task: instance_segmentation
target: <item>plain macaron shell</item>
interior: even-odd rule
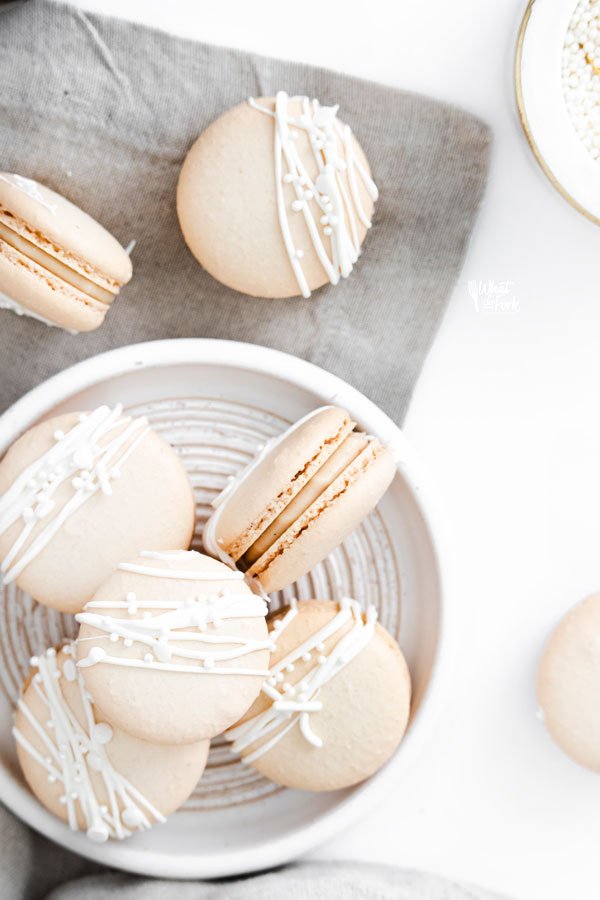
[[[600,772],[600,593],[589,597],[569,612],[559,623],[549,639],[542,656],[537,677],[537,696],[548,732],[565,753],[578,763],[596,772]]]
[[[178,808],[192,793],[205,767],[209,746],[208,741],[177,747],[155,745],[137,739],[111,725],[113,738],[105,745],[106,753],[115,770],[129,781],[162,815],[167,816]],[[63,821],[67,820],[66,806],[59,801],[65,789],[61,781],[50,782],[45,768],[17,742],[17,755],[26,780],[34,794],[46,808]],[[50,742],[54,743],[54,732],[48,725],[48,707],[36,689],[30,675],[24,687],[23,700],[40,725]],[[63,675],[60,680],[60,690],[69,708],[79,723],[85,727],[84,711],[77,682],[68,681]],[[17,710],[15,726],[41,755],[46,756],[48,751],[40,736],[21,710]],[[98,802],[108,804],[108,794],[101,774],[90,770],[89,774]],[[61,672],[67,658],[62,650],[57,655],[57,666]],[[85,831],[85,822],[78,805],[78,827]],[[94,709],[95,724],[106,720]]]
[[[91,330],[101,324],[112,300],[132,275],[131,261],[125,250],[111,234],[85,212],[45,186],[12,173],[0,173],[0,291],[21,306],[61,327],[78,331]]]
[[[42,550],[23,570],[16,580],[17,585],[41,603],[59,610],[73,613],[80,610],[123,558],[136,555],[141,548],[148,546],[165,550],[187,548],[193,535],[195,508],[192,488],[184,468],[175,450],[150,428],[121,468],[121,476],[112,482],[112,493],[109,497],[99,490],[67,519]],[[0,464],[0,495],[4,493],[21,473],[55,443],[54,435],[57,430],[68,432],[79,421],[79,414],[70,413],[49,419],[32,427],[13,444]],[[17,522],[0,535],[0,559],[4,559],[18,537],[23,522]],[[55,492],[55,516],[74,494],[71,483],[67,481]],[[48,517],[42,520],[30,537],[30,541],[52,520]]]
[[[361,652],[319,690],[318,697],[323,709],[310,713],[310,728],[323,742],[323,747],[316,747],[306,741],[298,727],[292,728],[281,740],[251,763],[262,775],[280,784],[301,790],[322,791],[341,789],[359,783],[373,774],[390,758],[400,743],[407,727],[410,711],[411,685],[409,672],[403,654],[395,641],[383,627],[377,624],[373,636]],[[299,614],[279,636],[274,632],[278,646],[271,658],[272,667],[334,618],[339,608],[336,602],[315,600],[298,603]],[[286,674],[286,680],[293,684],[300,682],[315,664],[314,654],[310,662],[297,661],[293,674]],[[324,643],[326,655],[351,628],[348,623]],[[268,707],[269,702],[262,695],[241,721],[245,721]],[[261,743],[255,742],[245,753],[252,753]]]
[[[264,681],[263,672],[268,668],[269,649],[260,649],[218,664],[221,668],[240,667],[257,670],[257,674],[217,674],[203,669],[202,662],[197,662],[198,671],[194,673],[100,663],[81,669],[85,683],[96,703],[110,721],[139,738],[165,744],[190,743],[219,734],[239,718],[257,697]],[[184,602],[191,597],[221,592],[241,595],[249,600],[255,596],[243,579],[234,582],[224,577],[232,571],[215,559],[191,551],[185,559],[175,558],[171,561],[159,561],[143,557],[132,562],[160,569],[183,569],[198,573],[198,580],[180,580],[117,570],[95,594],[93,612],[98,612],[98,603],[122,601],[122,609],[106,609],[109,615],[132,620],[143,617],[142,601]],[[82,624],[76,644],[78,659],[83,661],[95,645],[108,650],[112,656],[142,660],[149,649],[146,645],[135,641],[127,648],[122,640],[116,643],[109,642],[109,637],[88,624]],[[268,642],[268,631],[265,616],[225,619],[222,624],[208,626],[209,635],[242,637]],[[214,649],[214,645],[202,641],[203,632],[198,629],[198,639],[180,644],[188,650]],[[131,592],[140,600],[140,609],[134,616],[128,616],[126,598]],[[173,648],[172,662],[190,664],[190,660],[177,656],[176,630],[170,642]],[[235,645],[227,642],[218,645],[220,650],[232,649]],[[151,614],[158,615],[162,609],[154,608]],[[214,578],[206,581],[203,576],[213,574]]]
[[[245,102],[227,112],[209,126],[190,149],[181,171],[177,191],[177,209],[181,228],[188,247],[201,264],[214,278],[237,291],[257,297],[282,298],[297,296],[301,293],[286,250],[278,217],[274,155],[274,119]],[[313,245],[304,217],[291,212],[289,222],[293,245],[303,249],[302,267],[310,289],[315,290],[329,281]],[[295,144],[307,173],[313,178],[317,176],[317,166],[308,134],[301,129]],[[357,188],[366,216],[371,218],[374,203],[360,179]],[[356,140],[352,138],[355,154],[366,170],[370,171],[365,155]],[[286,184],[282,189],[288,209],[295,197],[292,185]],[[367,228],[358,220],[357,229],[359,244],[364,240]],[[289,108],[291,116],[302,112],[300,103],[291,101]],[[274,98],[262,98],[256,101],[270,109],[274,108]],[[311,201],[317,223],[321,213],[315,202]]]

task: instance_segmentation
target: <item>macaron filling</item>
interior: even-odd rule
[[[237,562],[300,492],[314,475],[336,451],[352,431],[354,423],[345,411],[330,407],[324,407],[308,414],[266,447],[250,466],[227,487],[217,502],[214,513],[209,519],[204,529],[203,540],[208,550],[229,564]],[[230,524],[225,527],[222,519],[230,514],[230,501],[234,508],[240,504],[240,494],[248,493],[250,487],[255,496],[257,483],[259,500],[252,515],[243,514],[243,528],[236,517],[235,533]],[[328,421],[306,440],[306,432],[317,418],[330,417],[333,411],[334,422]],[[269,483],[266,491],[259,486],[266,479]],[[275,480],[270,476],[273,470],[279,471]],[[223,529],[229,534],[229,538],[223,538]],[[247,506],[247,498],[242,500],[241,506]],[[294,446],[295,441],[300,443],[299,449]]]
[[[344,473],[368,446],[373,439],[362,433],[352,431],[336,450],[317,470],[301,490],[286,506],[273,522],[258,537],[238,562],[238,566],[245,570],[251,567],[267,553]]]
[[[248,576],[263,579],[272,565],[328,511],[335,508],[339,500],[366,474],[368,469],[376,465],[382,456],[389,453],[376,438],[368,436],[366,445],[355,458],[329,485],[290,526],[246,571]],[[358,524],[352,521],[352,514],[349,512],[351,525]]]
[[[4,241],[14,250],[55,277],[60,279],[68,285],[82,292],[93,300],[108,305],[112,302],[119,288],[115,286],[114,293],[99,285],[59,259],[51,255],[16,231],[8,227],[5,222],[0,221],[0,242]]]

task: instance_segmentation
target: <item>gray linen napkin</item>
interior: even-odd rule
[[[35,0],[0,15],[0,167],[39,180],[63,194],[94,216],[126,245],[135,238],[134,277],[97,333],[75,336],[0,311],[0,411],[44,378],[79,360],[119,345],[166,337],[216,337],[265,344],[299,355],[352,382],[400,423],[417,376],[461,266],[485,183],[490,141],[488,128],[474,117],[440,102],[315,68],[191,42],[142,27]],[[381,194],[374,222],[355,272],[339,286],[320,289],[310,300],[270,301],[243,297],[218,284],[203,271],[186,248],[178,226],[174,200],[177,177],[184,155],[198,134],[222,112],[251,95],[271,95],[279,89],[316,96],[326,103],[340,103],[340,115],[351,125],[367,153]]]
[[[469,114],[433,100],[318,69],[182,40],[132,24],[107,19],[41,0],[34,0],[0,14],[0,168],[40,180],[83,207],[126,244],[135,238],[133,282],[118,299],[104,326],[94,334],[73,336],[7,312],[0,312],[0,411],[41,380],[83,358],[117,346],[149,339],[197,336],[226,338],[264,344],[299,355],[348,379],[401,423],[417,376],[461,266],[485,183],[490,143],[488,128]],[[319,97],[325,103],[341,103],[341,116],[352,126],[368,154],[381,194],[374,225],[354,275],[338,287],[322,289],[309,300],[265,301],[238,296],[203,272],[186,248],[177,225],[174,197],[179,167],[194,138],[219,114],[250,95],[269,95],[280,89]],[[485,893],[453,887],[434,878],[375,867],[333,865],[296,868],[228,886],[177,885],[177,894],[191,898],[315,897],[450,900],[483,900]],[[0,808],[0,895],[3,900],[41,900],[54,887],[99,869],[48,843]],[[113,875],[93,875],[55,889],[53,900],[106,898],[117,888],[122,898],[158,900],[173,895],[174,885]]]

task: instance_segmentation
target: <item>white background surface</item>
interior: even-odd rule
[[[327,66],[436,96],[471,110],[492,125],[495,137],[490,183],[463,272],[414,397],[405,430],[427,464],[452,526],[452,587],[447,599],[452,617],[462,616],[462,667],[449,691],[450,704],[410,781],[401,783],[387,805],[317,852],[318,857],[373,860],[432,870],[487,886],[521,900],[597,900],[600,877],[600,779],[573,765],[553,746],[535,716],[534,678],[537,659],[548,631],[569,606],[600,586],[599,522],[600,494],[600,363],[599,230],[572,210],[539,173],[520,130],[513,101],[512,62],[517,29],[526,0],[395,0],[370,0],[369,4],[337,0],[305,0],[300,6],[276,0],[204,0],[78,0],[78,5],[142,21],[185,36]],[[510,281],[517,312],[477,312],[467,289],[468,279]]]

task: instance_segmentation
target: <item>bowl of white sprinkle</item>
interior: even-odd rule
[[[515,61],[515,82],[518,111],[529,144],[539,164],[552,183],[572,206],[596,224],[600,224],[600,0],[530,0],[519,31]]]

